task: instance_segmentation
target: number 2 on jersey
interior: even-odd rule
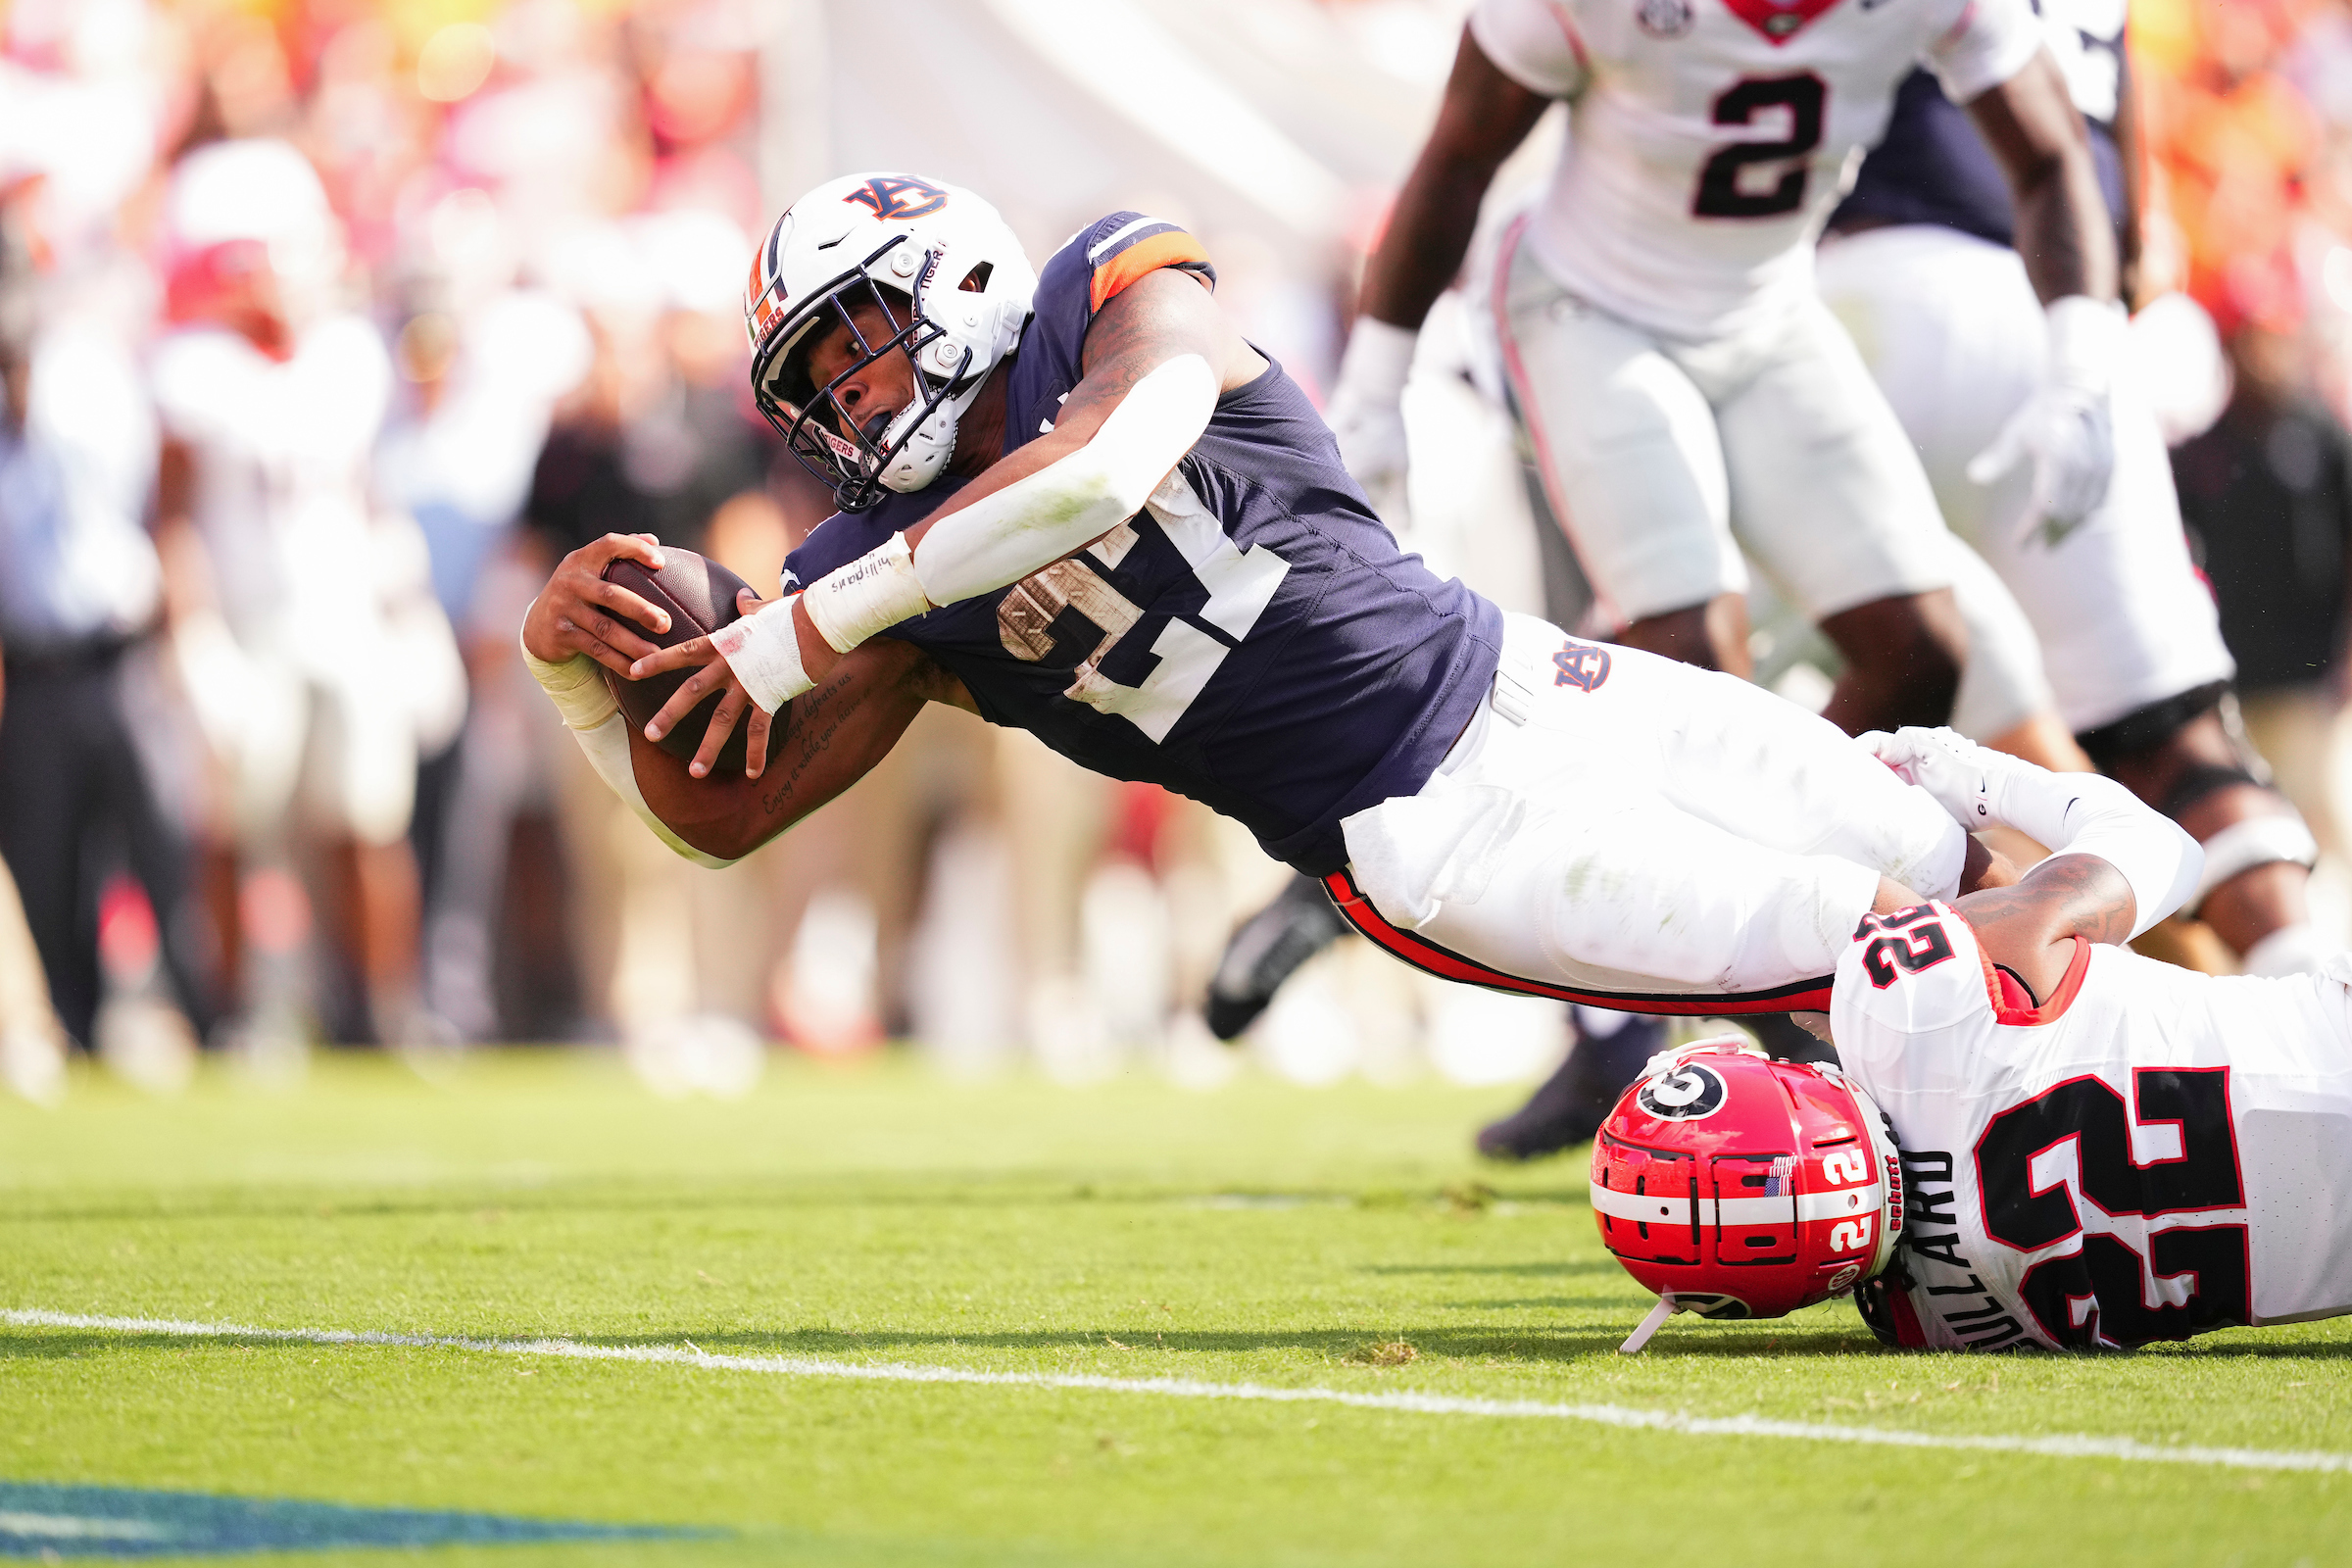
[[[1828,88],[1817,75],[1807,73],[1782,77],[1741,79],[1715,99],[1711,118],[1717,125],[1752,127],[1761,112],[1787,110],[1788,133],[1781,140],[1737,140],[1715,152],[1702,168],[1691,210],[1695,217],[1743,220],[1779,217],[1798,210],[1803,205],[1810,172],[1803,161],[1821,144]],[[1740,176],[1752,166],[1795,162],[1768,188],[1743,187]]]

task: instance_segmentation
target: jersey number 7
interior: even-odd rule
[[[1827,87],[1817,75],[1807,73],[1783,77],[1742,79],[1717,97],[1711,118],[1717,125],[1752,127],[1760,111],[1787,110],[1787,135],[1779,140],[1739,139],[1715,152],[1702,168],[1691,210],[1694,217],[1744,220],[1780,217],[1802,207],[1810,175],[1805,160],[1822,142]],[[1742,187],[1741,177],[1750,166],[1788,163],[1794,161],[1769,188]]]

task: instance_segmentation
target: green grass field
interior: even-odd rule
[[[269,1093],[221,1076],[168,1103],[88,1079],[59,1113],[0,1104],[0,1309],[272,1327],[657,1347],[715,1358],[702,1365],[83,1328],[0,1326],[0,1479],[710,1529],[704,1540],[433,1548],[433,1561],[1140,1564],[2326,1563],[2352,1560],[2352,1474],[1617,1428],[1575,1419],[1060,1387],[841,1379],[733,1366],[737,1356],[1527,1401],[2003,1439],[2077,1436],[2352,1455],[2344,1324],[2228,1334],[2133,1358],[1947,1357],[1881,1353],[1842,1301],[1771,1325],[1670,1324],[1641,1358],[1613,1352],[1649,1301],[1597,1247],[1578,1156],[1519,1171],[1478,1166],[1466,1135],[1514,1096],[1436,1087],[1301,1091],[1249,1077],[1201,1096],[1141,1078],[1080,1091],[1025,1080],[951,1086],[906,1065],[783,1066],[739,1104],[651,1101],[607,1057],[518,1054],[478,1057],[438,1088],[379,1060],[324,1060],[300,1090]],[[291,1560],[382,1561],[365,1549]]]

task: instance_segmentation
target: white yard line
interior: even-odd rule
[[[2281,1471],[2352,1473],[2352,1453],[2154,1445],[2128,1439],[2078,1435],[2037,1437],[1951,1434],[1779,1420],[1755,1416],[1710,1417],[1615,1405],[1481,1398],[1405,1392],[1368,1393],[1323,1388],[1216,1383],[1181,1378],[1124,1378],[1080,1374],[995,1372],[897,1363],[865,1363],[794,1356],[719,1354],[663,1346],[603,1346],[564,1340],[501,1340],[362,1331],[260,1328],[226,1323],[73,1314],[42,1310],[0,1310],[0,1325],[176,1337],[256,1340],[325,1346],[375,1346],[448,1349],[489,1354],[662,1364],[774,1376],[1071,1390],[1182,1398],[1322,1404],[1417,1414],[1564,1421],[1696,1436],[1780,1439],[1903,1448],[1971,1451]]]

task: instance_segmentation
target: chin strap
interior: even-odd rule
[[[1619,1354],[1639,1353],[1664,1323],[1678,1308],[1674,1293],[1668,1292],[1661,1295],[1658,1300],[1636,1329],[1619,1348]]]

